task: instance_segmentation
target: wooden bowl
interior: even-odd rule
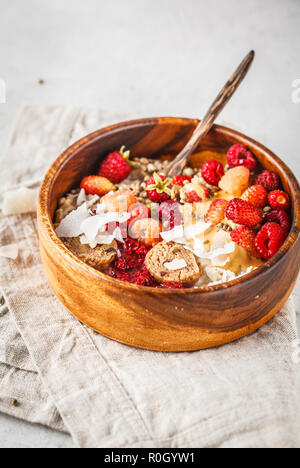
[[[158,351],[188,351],[217,346],[240,338],[251,333],[267,322],[281,309],[294,287],[299,270],[300,254],[299,243],[300,212],[300,192],[297,180],[287,166],[273,153],[257,142],[233,130],[215,125],[190,160],[194,166],[212,158],[224,162],[226,153],[230,145],[238,142],[247,145],[265,168],[277,171],[281,177],[284,188],[291,196],[293,223],[290,234],[284,245],[276,255],[253,272],[224,284],[203,287],[198,289],[168,290],[142,287],[122,282],[97,271],[81,261],[68,250],[56,235],[52,222],[59,198],[72,188],[78,187],[83,176],[95,173],[100,162],[109,152],[124,145],[131,150],[133,156],[149,157],[174,156],[180,151],[190,137],[197,124],[197,120],[174,118],[150,118],[120,123],[97,131],[81,139],[61,154],[48,171],[41,186],[38,210],[38,221],[41,256],[50,286],[61,301],[81,322],[105,336],[128,345]]]

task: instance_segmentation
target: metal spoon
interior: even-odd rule
[[[255,54],[255,51],[250,51],[241,63],[237,69],[222,89],[210,107],[202,121],[199,123],[190,139],[183,149],[169,166],[167,170],[167,175],[172,177],[181,174],[188,161],[190,156],[196,148],[200,141],[209,131],[212,127],[215,120],[232,96],[246,75],[254,58]]]

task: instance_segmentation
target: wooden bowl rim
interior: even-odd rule
[[[300,188],[297,180],[293,173],[289,168],[282,160],[266,147],[255,140],[233,129],[220,125],[213,125],[214,131],[219,132],[239,141],[243,140],[245,144],[249,143],[257,151],[264,154],[267,158],[271,158],[273,163],[279,169],[284,172],[293,198],[293,220],[291,229],[288,237],[282,247],[273,257],[251,272],[224,283],[220,283],[209,286],[204,286],[196,288],[173,289],[162,289],[151,287],[139,286],[116,279],[91,267],[79,259],[68,249],[57,235],[54,228],[50,213],[50,195],[57,171],[73,156],[74,152],[91,143],[101,135],[107,133],[112,133],[128,127],[132,128],[154,123],[161,124],[170,124],[183,122],[196,124],[200,121],[197,119],[174,117],[152,117],[126,121],[107,126],[101,129],[91,133],[77,141],[62,152],[49,168],[42,182],[40,189],[38,207],[44,227],[46,227],[52,247],[58,250],[66,259],[71,264],[83,273],[105,283],[131,291],[140,291],[159,294],[191,294],[212,293],[226,289],[250,280],[272,268],[288,251],[294,244],[298,238],[300,230]]]

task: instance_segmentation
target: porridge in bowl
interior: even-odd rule
[[[252,271],[274,255],[284,243],[291,226],[289,195],[282,190],[278,173],[260,168],[254,155],[244,145],[236,144],[228,149],[226,167],[213,158],[198,167],[186,167],[181,175],[170,178],[165,175],[170,161],[166,157],[156,160],[141,158],[130,159],[130,152],[124,149],[109,154],[101,164],[97,174],[84,177],[79,187],[66,194],[59,201],[54,220],[56,232],[68,249],[82,261],[114,278],[142,286],[171,289],[196,288],[207,285],[226,282]]]

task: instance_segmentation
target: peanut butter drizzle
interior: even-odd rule
[[[218,267],[227,270],[231,270],[234,274],[239,275],[247,271],[251,267],[254,269],[258,267],[263,264],[263,261],[250,255],[245,249],[237,245],[236,244],[234,252],[228,254],[229,260],[223,267]],[[213,226],[209,228],[199,237],[203,242],[207,251],[209,251],[213,242],[215,236],[220,229],[220,228]],[[199,203],[197,203],[197,207],[194,213],[197,218],[201,217],[205,218],[205,215],[212,201],[212,199]],[[224,199],[229,201],[234,198],[233,196],[221,190],[216,192],[213,199]],[[230,243],[230,236],[228,232],[228,240]],[[234,223],[229,222],[225,221],[230,225]]]

